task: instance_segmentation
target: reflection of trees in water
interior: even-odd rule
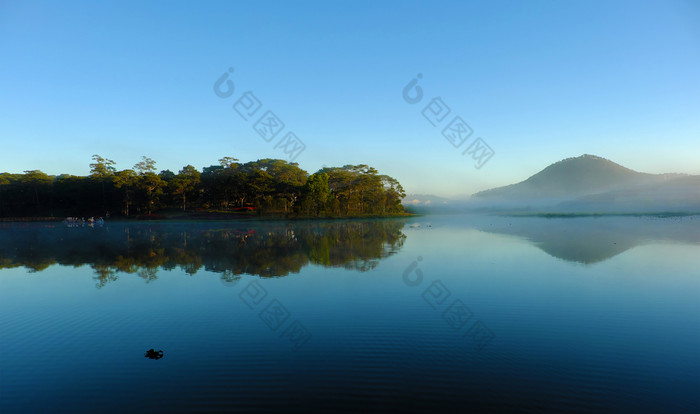
[[[297,273],[308,263],[367,272],[376,267],[380,260],[398,251],[407,237],[402,233],[403,220],[368,220],[367,221],[262,223],[247,225],[243,223],[208,224],[204,223],[158,224],[118,223],[100,228],[68,228],[58,225],[27,224],[23,225],[4,225],[0,234],[0,269],[23,266],[33,271],[40,271],[54,264],[78,267],[88,263],[94,270],[98,288],[117,279],[119,272],[135,274],[149,282],[156,279],[159,269],[172,270],[178,268],[191,275],[203,268],[208,271],[220,273],[223,282],[234,282],[243,274],[274,277]]]

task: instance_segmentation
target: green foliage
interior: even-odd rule
[[[234,157],[222,157],[218,164],[203,168],[201,172],[191,165],[186,165],[176,174],[166,169],[156,174],[156,161],[144,156],[133,168],[117,171],[112,160],[93,154],[89,177],[66,175],[50,176],[38,170],[30,170],[20,174],[0,173],[0,217],[41,216],[59,216],[96,217],[120,213],[125,216],[150,215],[162,209],[175,208],[185,211],[195,209],[209,209],[217,211],[245,210],[250,214],[272,214],[290,216],[323,217],[338,217],[394,214],[403,212],[401,201],[405,194],[397,179],[384,175],[379,175],[376,169],[363,164],[323,169],[311,175],[294,163],[276,159],[262,159],[241,164]]]
[[[331,197],[331,192],[329,186],[327,173],[317,173],[310,176],[303,189],[303,196],[302,207],[306,215],[320,215],[326,213]]]
[[[393,214],[403,212],[403,207],[399,201],[405,196],[403,189],[397,181],[389,176],[377,174],[377,170],[366,165],[346,165],[341,168],[325,168],[319,171],[327,174],[332,198],[329,203],[329,207],[331,215],[363,215],[370,214],[374,215]]]
[[[21,179],[21,183],[33,193],[34,197],[34,204],[37,214],[40,212],[41,204],[39,195],[40,191],[44,195],[48,192],[52,179],[46,174],[38,170],[29,170],[24,172],[24,175]]]
[[[134,169],[136,170],[138,174],[142,176],[148,173],[155,173],[156,169],[155,165],[156,163],[155,161],[145,156],[142,156],[142,161],[134,165]]]
[[[130,207],[133,202],[135,190],[137,182],[137,175],[135,171],[130,169],[120,171],[115,174],[114,183],[117,189],[121,190],[121,199],[123,200],[124,206],[123,212],[126,216],[130,216]]]
[[[183,211],[186,211],[187,200],[188,194],[192,200],[192,195],[196,194],[197,189],[200,183],[201,174],[192,165],[186,165],[177,175],[173,177],[169,185],[171,194],[180,196],[182,201],[182,207]]]
[[[224,157],[220,159],[219,158],[220,165],[225,168],[237,168],[239,164],[235,163],[239,160],[238,159],[231,157]]]
[[[98,155],[93,155],[92,157],[95,162],[90,164],[91,172],[91,176],[97,178],[104,179],[113,175],[116,170],[114,169],[115,162],[109,159],[106,159]]]

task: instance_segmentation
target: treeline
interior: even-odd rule
[[[396,214],[404,211],[401,201],[405,193],[399,182],[392,177],[378,174],[377,170],[366,165],[347,165],[342,167],[324,168],[310,175],[296,164],[272,158],[243,163],[232,157],[225,157],[219,160],[219,164],[206,167],[200,171],[191,165],[186,165],[176,173],[169,170],[157,172],[155,160],[145,157],[131,169],[117,170],[113,161],[94,154],[89,176],[60,175],[51,176],[39,170],[26,171],[22,174],[0,173],[0,217],[23,217],[30,216],[57,217],[76,216],[80,217],[120,215],[128,217],[150,215],[164,209],[223,211],[248,210],[261,214],[272,213],[294,216],[329,217]]]

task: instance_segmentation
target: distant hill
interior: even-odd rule
[[[655,175],[649,180],[639,185],[626,188],[621,188],[600,193],[582,196],[569,201],[562,202],[558,205],[561,211],[602,211],[629,212],[644,212],[648,211],[665,212],[673,211],[680,212],[700,212],[700,176],[687,176],[671,174]]]
[[[586,154],[575,158],[568,158],[550,165],[538,173],[519,183],[475,193],[474,197],[492,197],[524,198],[573,196],[584,195],[642,183],[654,176],[634,171],[601,157]]]
[[[692,176],[684,174],[651,174],[635,171],[601,157],[586,154],[578,157],[564,159],[549,166],[536,174],[521,182],[476,193],[472,197],[472,205],[481,208],[504,208],[511,209],[534,208],[541,211],[584,212],[596,211],[603,212],[690,211],[700,212],[700,176]]]

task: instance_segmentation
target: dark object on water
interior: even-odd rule
[[[145,357],[152,359],[156,359],[155,360],[159,359],[163,357],[163,352],[162,350],[156,351],[153,349],[151,349],[147,351],[146,350]]]

